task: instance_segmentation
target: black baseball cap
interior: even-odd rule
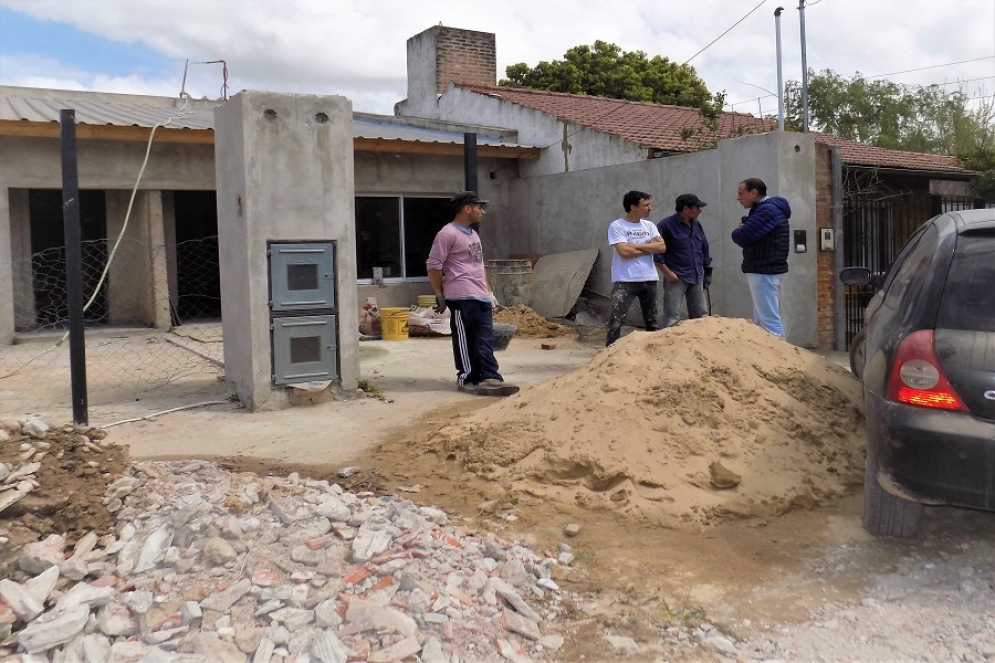
[[[675,205],[678,210],[682,209],[689,206],[705,207],[707,204],[699,199],[695,194],[681,194],[676,198]]]
[[[450,201],[455,208],[460,208],[466,205],[477,204],[486,205],[489,201],[481,199],[479,197],[475,191],[463,191],[453,196]]]

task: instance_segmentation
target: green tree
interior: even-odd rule
[[[808,91],[809,114],[812,127],[829,134],[879,147],[936,154],[961,155],[987,149],[993,127],[992,109],[984,104],[972,106],[969,97],[962,88],[948,93],[939,85],[924,86],[904,85],[885,80],[866,79],[858,73],[851,79],[847,79],[828,69],[820,73],[810,73]],[[801,85],[796,81],[789,81],[785,88],[786,123],[796,130],[802,126]]]
[[[533,67],[520,63],[506,67],[507,78],[500,81],[500,85],[568,93],[694,107],[713,114],[720,112],[725,96],[721,94],[712,95],[692,66],[677,64],[662,56],[649,57],[642,51],[625,52],[617,45],[598,40],[593,46],[581,45],[569,49],[562,60],[542,61]]]

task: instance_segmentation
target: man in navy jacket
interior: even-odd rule
[[[667,246],[667,252],[653,256],[657,267],[663,276],[664,288],[664,319],[661,328],[673,326],[680,320],[680,306],[682,301],[686,301],[689,320],[709,315],[705,292],[711,282],[712,271],[708,240],[699,219],[703,207],[707,205],[694,194],[680,194],[675,201],[676,213],[661,220],[657,225],[660,234]]]
[[[781,197],[768,197],[766,184],[758,178],[749,178],[738,184],[737,198],[742,206],[751,210],[737,229],[732,232],[732,240],[743,249],[742,271],[746,275],[752,297],[754,322],[769,332],[784,339],[785,333],[780,311],[779,293],[783,274],[788,272],[787,260],[790,248],[789,220],[791,213],[788,201]]]

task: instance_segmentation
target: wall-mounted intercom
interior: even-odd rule
[[[268,247],[270,290],[271,335],[274,385],[287,385],[305,382],[330,380],[338,378],[338,340],[335,267],[335,241],[322,242],[270,242]]]
[[[830,251],[834,250],[834,229],[830,228],[822,228],[820,231],[820,250],[825,251]]]

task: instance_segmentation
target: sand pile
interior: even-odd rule
[[[493,319],[495,323],[512,324],[517,326],[516,336],[520,337],[541,338],[551,338],[571,335],[571,330],[567,327],[545,319],[529,307],[522,305],[505,308],[494,314]]]
[[[509,498],[522,493],[544,500],[594,510],[614,510],[665,523],[709,524],[731,517],[774,515],[796,508],[810,507],[855,490],[862,481],[864,439],[862,398],[858,382],[847,371],[812,352],[789,345],[745,320],[712,317],[684,323],[656,333],[633,333],[594,357],[587,367],[504,400],[446,426],[428,439],[424,450],[440,452],[472,472],[501,486]]]

